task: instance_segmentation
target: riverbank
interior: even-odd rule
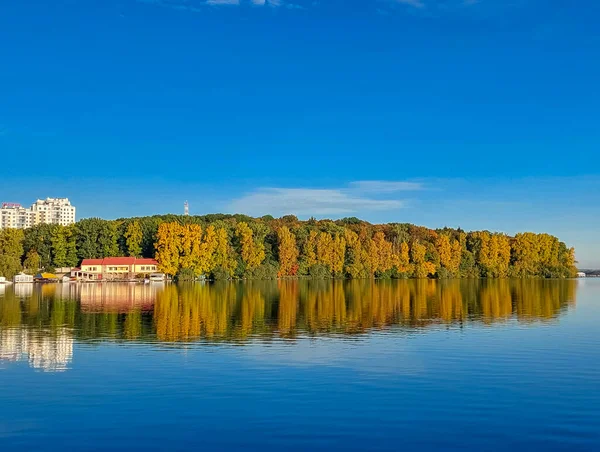
[[[405,223],[373,224],[354,218],[302,221],[293,216],[252,218],[242,215],[216,215],[199,216],[159,216],[113,220],[84,219],[71,226],[41,225],[24,230],[7,229],[0,231],[0,275],[9,278],[23,269],[33,274],[43,270],[50,273],[57,267],[76,267],[85,259],[116,258],[126,256],[156,259],[159,272],[182,279],[191,279],[202,276],[213,279],[274,279],[279,277],[348,278],[425,278],[527,277],[568,278],[576,275],[574,250],[550,234],[520,233],[514,236],[486,231],[465,231],[459,228],[432,229]]]

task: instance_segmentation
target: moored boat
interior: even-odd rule
[[[13,280],[15,284],[26,284],[33,283],[34,279],[32,275],[30,275],[26,274],[22,272],[16,275],[15,275]]]

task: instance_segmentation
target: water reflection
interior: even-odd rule
[[[9,329],[0,331],[0,360],[17,361],[27,359],[31,367],[45,371],[63,371],[67,369],[73,355],[73,344],[74,340],[71,332],[63,328],[60,328],[50,334],[38,334],[37,332],[26,329]]]
[[[489,324],[514,319],[524,323],[554,320],[575,301],[577,281],[519,280],[480,280],[332,281],[283,280],[263,282],[176,285],[152,284],[146,285],[109,283],[95,284],[18,285],[6,287],[0,295],[0,360],[28,359],[33,367],[48,370],[65,369],[71,359],[74,339],[82,341],[107,339],[167,342],[205,340],[245,341],[249,337],[290,339],[300,335],[359,334],[375,329],[395,327],[413,330],[438,325],[464,325],[470,322]]]

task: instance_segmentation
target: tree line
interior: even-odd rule
[[[167,215],[114,220],[84,219],[71,226],[40,225],[24,230],[8,229],[0,231],[0,275],[10,277],[22,270],[32,273],[79,265],[82,259],[119,256],[156,257],[162,272],[185,280],[203,275],[215,279],[272,279],[280,277],[347,278],[475,278],[534,277],[557,278],[573,277],[576,273],[574,250],[552,235],[526,232],[514,236],[486,231],[466,232],[459,228],[432,229],[405,223],[373,224],[354,218],[300,221],[294,216],[253,218],[243,215],[212,214],[203,216],[187,216]]]

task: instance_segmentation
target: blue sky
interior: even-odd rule
[[[193,213],[226,212],[327,217],[357,216],[375,222],[408,221],[432,227],[460,226],[466,229],[551,232],[576,248],[580,265],[600,267],[600,167],[597,156],[600,143],[600,3],[593,1],[483,0],[241,1],[153,0],[0,1],[0,42],[4,42],[0,72],[0,153],[3,170],[0,180],[0,200],[29,204],[37,197],[66,196],[78,207],[78,217],[117,217],[182,211],[187,198]]]

